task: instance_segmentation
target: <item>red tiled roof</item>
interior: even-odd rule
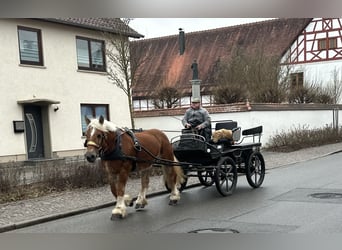
[[[143,64],[139,65],[133,87],[133,98],[149,96],[157,86],[172,86],[185,93],[191,93],[191,86],[190,82],[192,75],[191,64],[195,58],[198,63],[199,77],[202,81],[201,87],[204,92],[210,90],[210,86],[213,86],[216,69],[219,61],[225,59],[229,59],[235,47],[239,47],[247,52],[252,52],[259,48],[264,48],[265,55],[275,55],[282,56],[297,37],[310,22],[312,18],[290,18],[286,19],[275,19],[267,21],[234,26],[189,33],[185,33],[185,51],[183,55],[179,55],[178,35],[134,41],[131,44],[131,58],[142,58]]]

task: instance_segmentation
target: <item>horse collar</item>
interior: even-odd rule
[[[119,132],[121,131],[117,130],[116,134],[115,143],[116,146],[113,151],[109,152],[108,154],[104,154],[104,152],[102,152],[101,156],[101,160],[121,160],[126,158],[122,152],[121,147],[121,135],[124,134]]]

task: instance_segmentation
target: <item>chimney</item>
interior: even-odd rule
[[[183,54],[185,50],[185,34],[182,28],[179,28],[179,51],[180,55],[184,55]]]

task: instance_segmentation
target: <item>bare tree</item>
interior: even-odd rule
[[[217,86],[213,90],[214,100],[216,104],[221,104],[234,103],[243,101],[247,98],[246,85],[244,71],[246,70],[244,58],[242,54],[239,50],[233,50],[233,55],[229,61],[220,61],[218,65],[218,72],[216,78]]]
[[[119,34],[104,33],[105,38],[108,42],[108,46],[106,48],[106,52],[108,59],[108,63],[107,72],[109,80],[123,91],[127,95],[129,106],[130,116],[132,128],[135,128],[133,116],[132,86],[132,84],[134,81],[135,71],[138,67],[138,65],[143,62],[134,60],[131,56],[130,49],[130,44],[129,37],[126,35],[130,32],[129,23],[133,19],[125,18],[121,19],[127,32],[123,32]]]
[[[275,56],[266,56],[262,48],[251,53],[237,49],[235,49],[230,60],[225,62],[221,63],[216,81],[219,84],[213,92],[214,98],[216,103],[229,103],[245,101],[247,99],[254,102],[268,103],[279,103],[285,100],[288,83],[287,83],[289,72],[288,67],[282,67],[280,64],[280,58]]]
[[[245,72],[246,83],[248,88],[249,99],[254,102],[265,103],[279,103],[285,100],[286,96],[287,86],[287,80],[289,73],[288,67],[282,67],[280,64],[280,56],[274,56],[266,55],[264,49],[260,48],[253,53],[245,56],[245,62],[247,69]]]
[[[331,86],[330,84],[328,88],[330,89],[333,100],[334,105],[335,104],[339,103],[340,97],[341,99],[342,89],[342,80],[340,74],[341,74],[340,70],[339,70],[335,68],[332,73],[333,77],[333,81]]]
[[[319,95],[321,91],[319,84],[315,82],[311,82],[311,83],[306,81],[303,85],[296,86],[292,86],[289,92],[288,97],[288,101],[291,103],[314,103],[319,102],[316,100],[319,100]]]
[[[170,109],[168,108],[173,108],[177,107],[182,96],[181,95],[177,89],[178,88],[170,87],[165,87],[158,89],[152,96],[152,101],[153,105],[157,108],[163,109],[165,108]]]

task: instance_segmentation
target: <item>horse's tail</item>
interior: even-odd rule
[[[180,167],[182,166],[177,165],[173,167],[175,168],[174,169],[176,174],[176,185],[179,185],[183,183],[187,177],[184,173],[182,168]],[[177,162],[179,161],[174,156],[174,161]]]
[[[184,182],[187,177],[184,173],[182,168],[178,165],[174,165],[172,166],[164,166],[162,167],[163,171],[163,175],[165,184],[171,189],[172,189],[174,184],[178,187]],[[175,157],[173,161],[178,162],[178,161]]]

